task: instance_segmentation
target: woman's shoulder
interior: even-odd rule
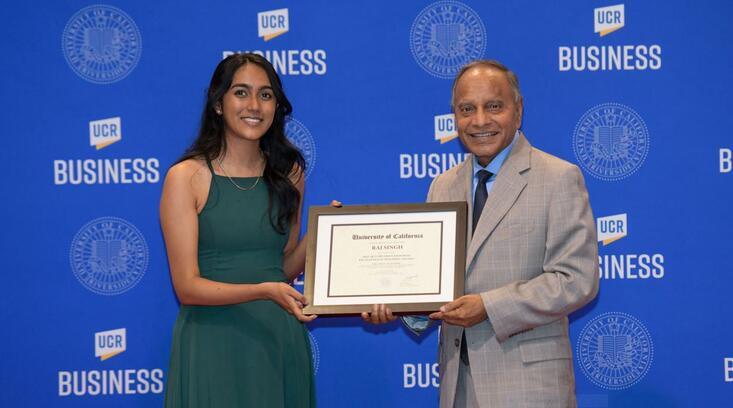
[[[184,183],[194,185],[204,182],[210,181],[211,177],[211,173],[208,167],[206,160],[202,158],[196,157],[184,160],[173,165],[168,171],[166,178],[166,182],[177,184]]]
[[[208,172],[208,166],[206,160],[202,158],[196,157],[194,158],[190,158],[179,162],[170,167],[168,171],[169,176],[177,177],[186,176],[192,176],[196,174],[204,171]]]

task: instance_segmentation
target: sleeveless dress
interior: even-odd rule
[[[309,336],[305,326],[271,300],[260,300],[239,304],[220,306],[201,306],[181,305],[174,329],[170,363],[165,398],[165,407],[172,408],[306,407],[315,407],[315,397]],[[211,164],[207,163],[213,175],[206,205],[198,217],[199,225],[198,259],[201,276],[211,280],[230,283],[286,282],[283,270],[283,250],[289,234],[280,235],[274,230],[268,217],[268,193],[266,184],[261,180],[254,189],[247,191],[238,190],[227,177],[214,174]],[[233,178],[241,186],[251,186],[256,178]]]

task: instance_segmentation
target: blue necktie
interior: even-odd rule
[[[478,181],[474,198],[473,213],[473,217],[472,232],[475,231],[477,225],[479,221],[482,211],[487,199],[488,195],[486,183],[493,175],[492,173],[486,170],[481,170],[477,173]]]

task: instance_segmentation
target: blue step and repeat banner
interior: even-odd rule
[[[524,131],[533,145],[579,165],[585,174],[598,227],[601,289],[597,299],[570,317],[578,396],[580,407],[724,407],[733,401],[733,268],[732,212],[733,170],[731,131],[733,3],[721,1],[467,1],[236,1],[196,2],[131,0],[100,4],[78,1],[12,2],[3,6],[0,42],[3,57],[1,179],[3,184],[0,407],[156,407],[162,404],[173,324],[178,306],[171,284],[158,218],[158,203],[165,172],[194,138],[209,76],[221,58],[239,51],[259,52],[275,64],[295,109],[286,130],[308,161],[305,205],[323,205],[336,198],[348,204],[423,202],[432,178],[464,159],[449,106],[452,78],[462,64],[477,57],[498,59],[518,73],[525,99]],[[364,325],[358,318],[320,318],[309,325],[320,407],[373,407],[438,406],[437,327],[418,339],[397,323],[378,327]]]

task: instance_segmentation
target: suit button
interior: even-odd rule
[[[456,338],[454,341],[455,346],[458,347],[460,346],[460,343],[459,339]]]

